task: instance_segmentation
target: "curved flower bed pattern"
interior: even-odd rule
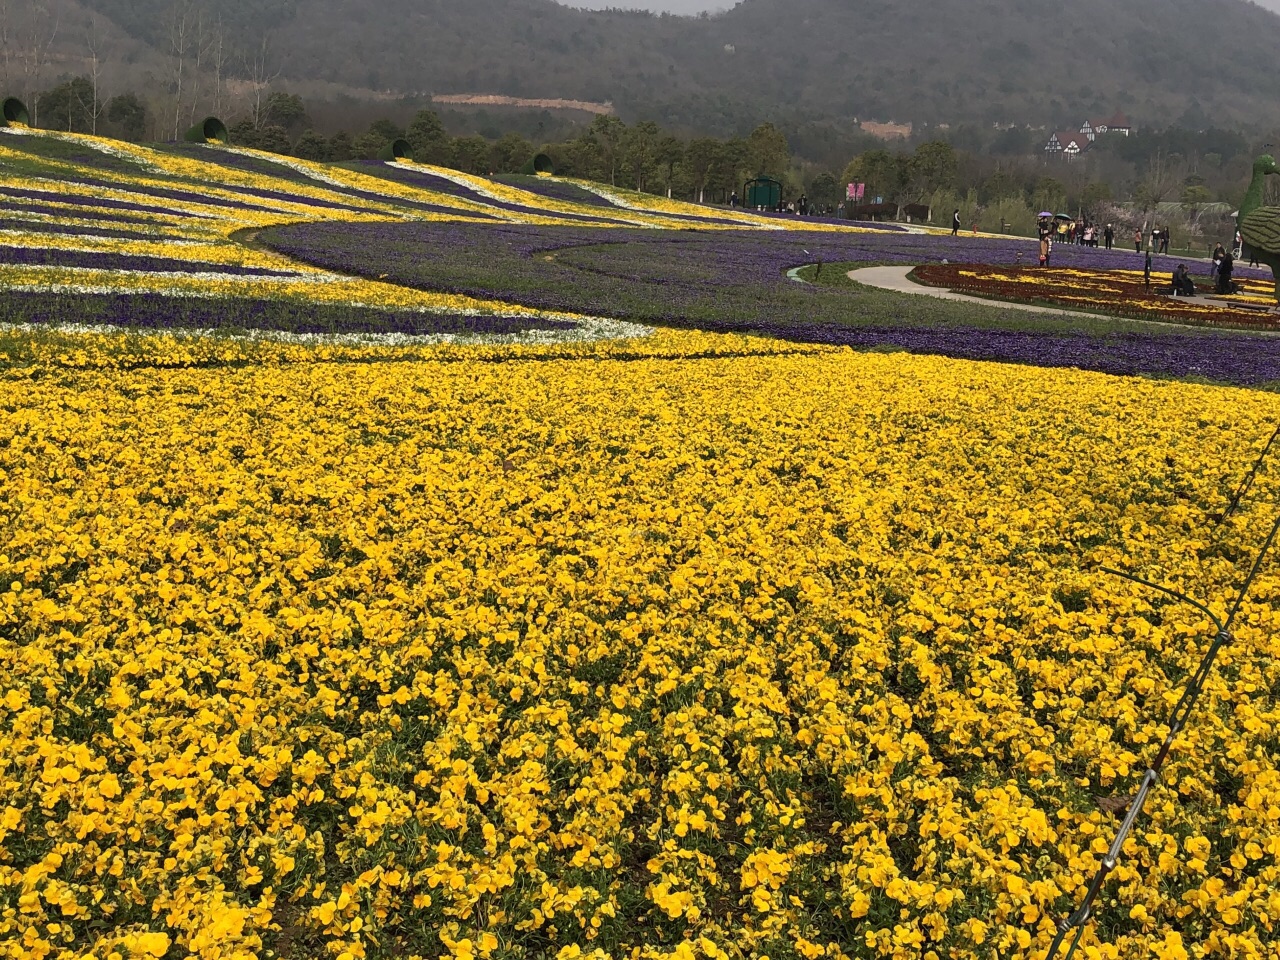
[[[1130,270],[1101,270],[1074,268],[1003,267],[969,264],[930,264],[919,267],[911,276],[922,284],[1000,300],[1042,302],[1075,309],[1102,311],[1109,314],[1206,326],[1269,330],[1280,329],[1280,314],[1248,309],[1243,305],[1274,306],[1274,285],[1254,277],[1242,277],[1242,295],[1211,303],[1201,299],[1170,296],[1171,280],[1168,271],[1152,275],[1149,287],[1143,273]],[[1210,282],[1203,279],[1197,285],[1201,294],[1213,291]]]
[[[778,231],[777,225],[765,219],[656,201],[642,209],[611,205],[579,187],[563,188],[591,201],[536,192],[451,171],[404,162],[371,164],[349,169],[263,153],[201,145],[159,149],[81,135],[7,130],[7,143],[0,143],[0,194],[11,229],[0,234],[0,287],[17,292],[231,298],[244,297],[424,314],[409,327],[429,330],[431,315],[440,316],[440,333],[454,329],[457,315],[498,317],[505,326],[527,317],[531,330],[579,329],[580,311],[511,304],[482,291],[479,296],[419,290],[387,281],[387,270],[367,271],[363,279],[352,279],[341,262],[323,270],[245,243],[263,228],[295,223],[352,224],[361,223],[520,224],[542,228],[591,225],[606,229],[626,228]],[[830,234],[859,232],[817,223],[796,223],[789,228]],[[592,322],[590,330],[638,330],[634,325]],[[68,155],[41,148],[56,141],[85,152]],[[256,287],[244,281],[251,276],[264,282]]]

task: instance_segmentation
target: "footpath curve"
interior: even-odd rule
[[[911,266],[879,266],[856,269],[848,273],[849,278],[864,285],[891,291],[932,297],[938,299],[977,304],[1004,309],[1010,309],[1033,313],[1061,316],[1075,316],[1097,318],[1095,314],[1061,308],[995,300],[957,293],[947,289],[922,285],[909,279],[909,274],[916,268]]]

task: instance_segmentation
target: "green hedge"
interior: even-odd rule
[[[3,121],[0,125],[7,126],[14,123],[26,126],[30,124],[29,113],[23,102],[13,96],[4,100],[1,108]]]
[[[205,143],[210,141],[225,142],[229,141],[228,129],[221,120],[215,117],[208,117],[191,127],[187,132],[184,139],[188,142],[199,143]]]
[[[378,159],[385,161],[392,161],[406,159],[412,159],[412,148],[408,141],[404,139],[396,139],[382,148],[378,155]]]
[[[555,171],[553,162],[547,155],[539,153],[522,169],[523,174],[532,175],[541,174],[550,175],[554,175]]]

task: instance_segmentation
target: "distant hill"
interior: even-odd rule
[[[1280,17],[1244,0],[748,0],[720,16],[693,18],[571,9],[549,0],[205,0],[204,8],[229,26],[242,47],[268,36],[283,82],[320,85],[357,94],[476,94],[613,103],[624,119],[646,117],[711,133],[740,132],[753,122],[780,114],[934,124],[1013,122],[1053,126],[1122,110],[1138,123],[1280,127],[1280,98],[1274,94],[1276,53],[1280,48]],[[162,54],[166,44],[166,14],[175,0],[79,0]]]

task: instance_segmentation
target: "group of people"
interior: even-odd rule
[[[1082,246],[1096,248],[1103,247],[1107,250],[1113,250],[1116,238],[1115,227],[1111,224],[1100,225],[1087,220],[1075,221],[1058,218],[1044,217],[1039,222],[1039,233],[1042,251],[1042,263],[1046,265],[1054,243]]]
[[[755,209],[760,212],[769,212],[813,217],[824,216],[829,217],[838,215],[843,216],[844,205],[840,204],[838,208],[831,206],[811,203],[807,195],[802,195],[798,200],[786,201],[780,201],[776,206],[770,207],[757,206]],[[737,208],[743,204],[738,194],[735,190],[729,197],[728,204],[730,208]]]
[[[1216,295],[1229,295],[1238,291],[1233,279],[1235,259],[1233,252],[1227,250],[1222,244],[1218,242],[1212,256],[1211,278],[1214,282],[1214,291]],[[1171,295],[1177,297],[1195,297],[1197,292],[1194,280],[1185,264],[1179,264],[1172,275]],[[1151,267],[1150,251],[1147,256],[1146,274],[1149,279]]]

